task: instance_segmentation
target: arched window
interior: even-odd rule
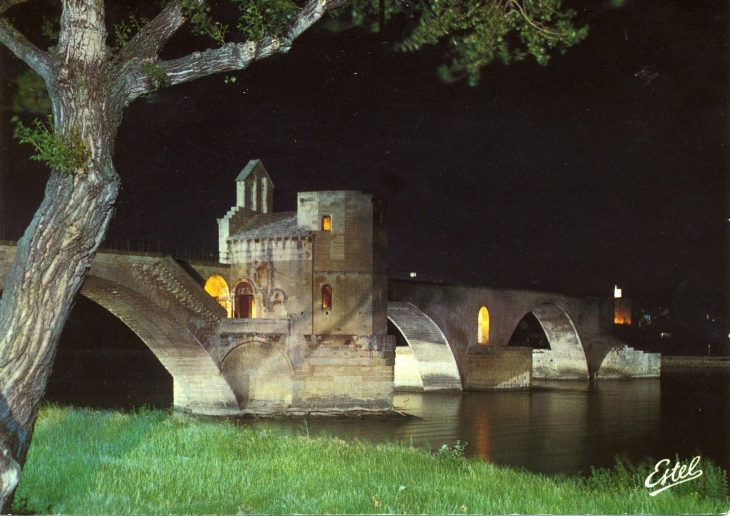
[[[221,306],[226,309],[227,317],[232,317],[231,305],[228,286],[224,278],[218,275],[212,275],[207,281],[204,288],[207,293],[216,299]]]
[[[489,317],[489,313],[486,307],[482,306],[479,311],[478,316],[478,344],[483,345],[487,345],[489,342],[489,329],[490,324]]]
[[[322,217],[322,230],[325,231],[331,231],[331,216],[327,215],[326,215]]]
[[[235,295],[234,318],[254,318],[255,310],[253,290],[251,284],[247,281],[243,281],[237,285],[235,291]]]
[[[322,309],[332,309],[332,287],[329,285],[322,285]]]

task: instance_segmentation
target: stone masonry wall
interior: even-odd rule
[[[657,353],[648,353],[625,346],[623,348],[610,350],[597,373],[597,378],[657,378],[660,376],[661,364],[661,355]]]
[[[391,336],[329,336],[317,338],[305,339],[307,359],[295,365],[292,409],[310,410],[319,408],[328,409],[349,409],[353,408],[382,409],[391,409],[393,402],[393,369],[395,357],[395,339]]]
[[[531,385],[532,363],[532,349],[519,347],[483,347],[470,350],[467,360],[467,378],[465,390],[479,390],[527,388]]]

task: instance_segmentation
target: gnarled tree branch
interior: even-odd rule
[[[4,44],[10,51],[27,64],[37,73],[46,80],[50,80],[52,72],[49,55],[39,49],[14,27],[6,17],[0,15],[0,43]],[[14,1],[17,3],[22,3],[18,0],[9,0],[10,4]],[[0,12],[2,12],[2,4],[0,4]]]
[[[310,0],[300,12],[295,19],[287,35],[287,39],[291,42],[295,39],[315,23],[328,11],[342,6],[348,3],[350,0]]]
[[[0,0],[0,14],[2,14],[12,6],[27,2],[27,0]]]
[[[125,61],[136,58],[151,58],[157,56],[167,42],[183,25],[187,21],[184,17],[180,6],[179,1],[175,0],[168,3],[158,15],[128,42],[125,44],[120,53],[120,57]]]
[[[288,47],[283,47],[282,43],[289,43],[271,38],[267,38],[260,42],[229,43],[220,48],[207,50],[203,52],[197,52],[182,58],[160,62],[167,76],[170,86],[187,82],[214,74],[228,71],[245,69],[254,61],[268,57],[276,53],[288,51]]]
[[[250,41],[243,43],[228,43],[219,48],[194,53],[181,58],[165,61],[157,61],[151,54],[144,61],[159,66],[166,76],[165,86],[171,86],[198,79],[218,73],[245,69],[253,62],[278,53],[286,53],[291,47],[292,41],[315,23],[329,10],[346,4],[349,0],[310,0],[294,19],[286,36],[279,39],[268,37],[258,42]],[[127,104],[139,96],[155,90],[158,86],[152,85],[141,69],[129,70],[124,79],[127,92],[124,100]]]

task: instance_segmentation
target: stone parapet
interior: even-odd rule
[[[243,334],[247,333],[256,334],[276,334],[289,335],[291,332],[291,321],[288,319],[225,319],[220,322],[219,334]]]
[[[671,356],[661,355],[661,368],[730,368],[730,357],[720,356]]]

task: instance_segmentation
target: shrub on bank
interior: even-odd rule
[[[730,508],[724,471],[703,461],[703,481],[688,482],[651,497],[643,484],[644,466],[634,468],[621,461],[614,470],[595,470],[590,477],[553,477],[500,467],[475,459],[464,459],[462,443],[432,453],[404,446],[349,443],[333,438],[286,437],[272,432],[257,432],[228,423],[208,423],[160,411],[141,410],[137,414],[50,407],[42,408],[14,507],[16,512],[57,513],[386,513],[560,513],[587,514],[604,513],[723,513]]]

